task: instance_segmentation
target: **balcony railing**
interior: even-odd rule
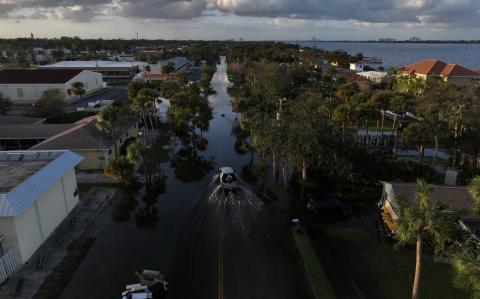
[[[16,262],[15,252],[13,248],[11,248],[4,253],[4,255],[0,257],[0,284],[4,283],[10,275],[14,273],[15,272],[17,263]]]

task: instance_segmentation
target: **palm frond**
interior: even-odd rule
[[[473,178],[469,185],[469,191],[473,198],[475,203],[475,207],[476,213],[480,214],[480,176],[477,176]]]

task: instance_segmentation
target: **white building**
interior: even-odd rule
[[[356,72],[362,72],[366,71],[373,70],[381,66],[383,63],[381,59],[376,57],[363,57],[365,58],[361,60],[356,62],[350,63],[349,66],[350,70],[352,70]]]
[[[144,70],[147,63],[135,61],[129,62],[107,61],[63,61],[54,64],[42,66],[41,69],[73,70],[86,70],[101,73],[105,82],[112,83],[116,82],[127,83],[131,81],[136,74]]]
[[[76,82],[82,82],[87,95],[88,94],[104,87],[103,79],[101,74],[96,72],[80,70],[61,70],[39,69],[9,69],[0,71],[0,93],[15,103],[34,103],[40,99],[45,91],[49,89],[58,89],[64,94],[66,102],[71,102],[76,100],[78,97],[72,94],[72,84]]]
[[[367,72],[362,72],[356,73],[359,75],[373,82],[378,83],[383,83],[388,74],[386,72],[372,71],[365,71]]]
[[[77,204],[79,199],[76,179],[75,168],[84,158],[70,151],[23,151],[21,152],[0,152],[0,235],[4,235],[0,245],[5,254],[14,254],[17,264],[25,263],[73,209]]]

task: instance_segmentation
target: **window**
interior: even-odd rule
[[[19,98],[23,98],[24,96],[24,92],[22,88],[17,88],[17,95]]]
[[[97,87],[99,85],[98,78],[95,78],[95,83]]]

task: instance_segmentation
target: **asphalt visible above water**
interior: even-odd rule
[[[213,172],[200,181],[185,183],[175,178],[175,170],[166,162],[162,166],[167,176],[166,192],[158,196],[152,210],[155,221],[149,225],[138,226],[137,215],[133,212],[129,221],[118,223],[111,221],[111,209],[107,209],[96,221],[96,225],[102,227],[96,241],[60,298],[118,298],[125,285],[136,282],[133,271],[144,269],[160,270],[168,276],[170,284],[168,298],[217,298],[221,299],[248,298],[310,298],[290,235],[289,217],[272,203],[263,203],[246,189],[237,197],[211,196],[215,186],[210,185]],[[238,170],[251,161],[249,155],[241,156],[234,151],[235,138],[231,135],[232,128],[239,120],[239,116],[231,110],[231,100],[226,91],[228,83],[225,62],[223,58],[211,83],[218,93],[210,98],[215,114],[209,131],[204,135],[209,141],[207,150],[202,153],[204,159],[213,161],[213,169],[223,166],[230,166]]]

